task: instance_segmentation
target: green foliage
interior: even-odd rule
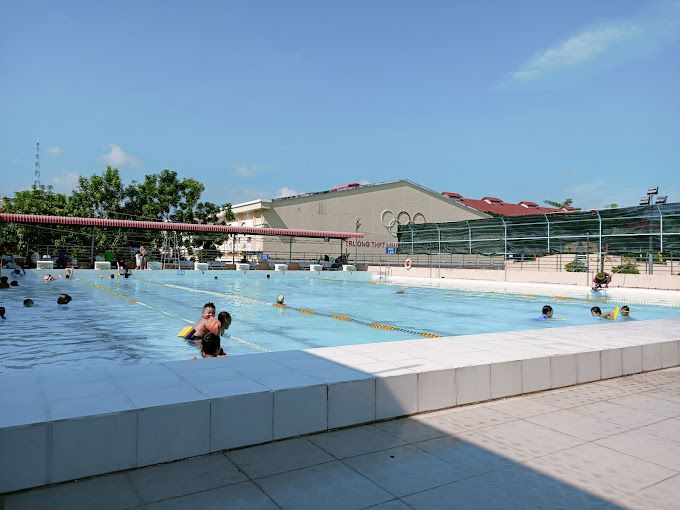
[[[571,262],[565,264],[565,271],[570,272],[587,272],[587,266],[581,259],[575,259]]]
[[[611,269],[613,273],[624,274],[639,274],[639,270],[637,268],[634,259],[626,259],[624,258],[621,265],[615,266]]]
[[[40,186],[19,192],[4,201],[4,212],[15,213],[72,216],[211,224],[223,223],[235,219],[229,203],[219,206],[210,202],[198,202],[205,188],[203,184],[192,178],[179,179],[176,171],[164,170],[157,174],[146,175],[141,183],[133,181],[127,186],[123,184],[118,169],[107,167],[101,175],[81,176],[77,186],[70,195],[54,193],[50,186]],[[46,226],[11,224],[2,224],[0,234],[4,243],[15,246],[18,252],[25,252],[37,246],[51,245],[66,246],[94,244],[97,253],[106,249],[123,249],[145,243],[156,249],[162,245],[163,232],[154,230],[141,232],[121,229],[95,229],[91,228],[53,225]],[[211,248],[226,239],[225,234],[209,234],[197,236],[178,236],[188,246]],[[84,257],[85,253],[69,253],[73,256]]]
[[[544,200],[544,203],[553,207],[557,208],[561,208],[565,207],[572,206],[573,202],[573,198],[567,198],[562,201]],[[575,210],[580,210],[580,208],[575,208]]]

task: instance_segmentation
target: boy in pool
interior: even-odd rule
[[[634,318],[630,316],[630,310],[629,306],[625,305],[620,308],[620,314],[623,320],[635,320]]]
[[[227,311],[223,311],[218,314],[218,319],[220,323],[217,334],[221,337],[228,328],[229,328],[232,321],[231,315]]]
[[[191,338],[202,337],[207,334],[209,330],[207,326],[208,321],[211,317],[215,317],[215,305],[211,302],[207,302],[204,306],[202,310],[202,314],[200,319],[193,327],[194,332],[188,335],[186,338]]]
[[[605,312],[603,313],[599,306],[593,306],[591,309],[591,315],[594,317],[602,318],[610,320],[614,320],[614,317],[613,312]]]
[[[206,358],[224,357],[227,355],[223,350],[220,345],[220,338],[218,334],[212,333],[208,333],[202,338],[201,343],[201,357]]]
[[[5,307],[0,306],[0,318],[2,319],[6,319],[5,314],[6,312]]]
[[[551,306],[547,305],[544,305],[542,309],[541,315],[536,319],[539,320],[548,320],[552,318],[553,316],[553,310]]]
[[[57,300],[57,304],[67,304],[73,299],[70,295],[63,293],[59,295]]]

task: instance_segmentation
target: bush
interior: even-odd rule
[[[586,265],[583,261],[576,259],[575,260],[566,264],[565,265],[565,271],[570,272],[587,272],[587,267]]]
[[[629,261],[625,261],[620,265],[612,268],[612,272],[616,274],[639,274],[639,271],[634,263]]]

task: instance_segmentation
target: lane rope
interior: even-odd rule
[[[347,322],[351,322],[377,329],[397,331],[427,338],[440,338],[442,335],[389,325],[365,321],[337,314],[330,314],[311,310],[304,308],[297,308],[273,303],[272,305],[281,308],[288,308],[309,315],[313,315],[336,319]],[[163,286],[186,290],[192,292],[222,297],[238,297],[240,300],[242,296],[232,293],[224,293],[199,289],[195,289],[175,284],[171,284],[159,282],[154,282],[147,280],[142,280],[149,283],[154,283]],[[247,296],[243,296],[243,298],[252,302],[259,304],[269,305],[269,303]]]
[[[101,290],[109,294],[114,297],[118,297],[133,304],[137,304],[167,316],[184,322],[190,325],[194,325],[194,321],[172,314],[156,307],[152,306],[133,298],[128,298],[125,294],[120,294],[95,283],[75,277],[76,280],[99,290]],[[259,352],[272,352],[271,350],[253,342],[228,333],[228,338],[232,339],[241,344]]]

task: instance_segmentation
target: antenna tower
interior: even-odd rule
[[[34,186],[36,187],[40,186],[40,170],[39,147],[39,139],[37,139],[36,144],[35,170],[34,175]]]

